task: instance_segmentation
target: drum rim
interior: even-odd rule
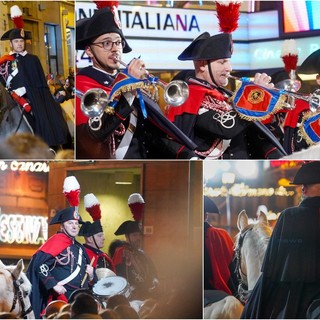
[[[118,294],[123,294],[128,291],[130,287],[128,282],[127,279],[121,276],[111,276],[109,277],[103,278],[98,281],[92,288],[92,290],[94,293],[95,294],[102,297],[107,297]],[[97,292],[97,286],[98,284],[104,282],[101,280],[105,280],[104,281],[112,279],[113,278],[119,280],[121,280],[124,285],[125,283],[125,286],[120,290],[116,293],[104,294],[101,293],[103,292]],[[95,289],[96,287],[96,291]]]

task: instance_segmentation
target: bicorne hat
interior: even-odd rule
[[[105,7],[96,11],[91,18],[87,18],[81,19],[76,22],[76,32],[77,36],[76,41],[76,50],[84,50],[87,46],[91,44],[94,39],[106,33],[118,33],[125,43],[123,50],[124,54],[132,51],[131,47],[128,44],[124,36],[120,25],[113,11],[109,7]]]
[[[231,34],[227,33],[223,33],[212,36],[207,32],[205,32],[197,37],[178,57],[179,60],[194,60],[192,61],[201,60],[211,60],[226,59],[231,58],[233,50],[233,45],[232,38]]]
[[[320,184],[320,161],[312,161],[302,165],[300,169],[297,172],[294,178],[293,182],[289,183],[294,185],[307,184]]]
[[[77,209],[77,207],[68,207],[68,208],[58,211],[49,224],[52,225],[56,224],[60,224],[70,220],[78,220],[81,225],[83,223]]]
[[[217,206],[216,205],[209,197],[205,196],[204,197],[204,214],[209,213],[213,213],[220,214],[220,212]]]
[[[142,233],[142,231],[140,227],[140,223],[138,221],[134,221],[128,220],[121,224],[115,232],[114,234],[117,235],[121,235],[133,233],[138,232]]]
[[[79,231],[79,236],[92,236],[98,233],[103,232],[103,229],[101,223],[101,212],[100,203],[99,201],[94,194],[90,193],[91,194],[86,194],[84,197],[84,205],[87,212],[89,213],[93,220],[93,222],[84,222]]]
[[[93,222],[84,222],[81,227],[79,231],[79,236],[83,236],[87,237],[92,236],[98,233],[103,232],[103,228],[102,228],[100,220],[97,220]]]
[[[31,32],[26,31],[22,28],[24,28],[24,23],[21,9],[16,5],[15,5],[10,8],[10,14],[11,18],[15,25],[15,28],[11,29],[7,31],[2,35],[1,40],[26,39],[31,39]]]

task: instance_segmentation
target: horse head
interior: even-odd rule
[[[246,294],[252,290],[256,283],[261,273],[261,269],[266,249],[273,229],[269,226],[266,214],[261,211],[255,223],[249,223],[249,220],[245,210],[242,210],[238,216],[237,225],[239,232],[235,239],[235,254],[237,261],[238,269],[240,276],[239,294],[242,301],[246,300]]]
[[[17,316],[24,318],[35,318],[32,310],[30,301],[29,296],[31,292],[31,284],[25,273],[23,272],[24,266],[23,260],[21,258],[16,265],[5,266],[0,259],[0,279],[1,289],[2,295],[0,295],[0,311],[11,312]]]

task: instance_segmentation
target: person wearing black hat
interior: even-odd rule
[[[302,186],[302,200],[298,206],[288,208],[282,211],[275,226],[268,245],[262,267],[262,273],[246,303],[242,317],[258,319],[276,318],[303,319],[319,318],[320,312],[320,238],[319,234],[320,226],[320,161],[311,161],[302,165],[297,172],[291,184]],[[312,315],[318,310],[317,316]]]
[[[58,211],[51,221],[49,225],[60,224],[61,228],[56,234],[51,237],[36,251],[31,260],[27,270],[27,276],[32,284],[31,302],[35,316],[35,318],[40,318],[48,303],[53,300],[60,300],[68,302],[69,297],[74,290],[82,287],[87,288],[89,281],[93,279],[94,275],[93,267],[90,264],[89,258],[84,248],[75,238],[78,234],[79,230],[79,223],[82,223],[77,207],[71,207]],[[86,274],[90,275],[87,278]]]
[[[170,158],[176,157],[177,151],[173,140],[178,138],[181,143],[189,143],[188,149],[196,148],[194,144],[164,116],[159,106],[151,99],[142,93],[138,98],[132,91],[138,82],[143,83],[138,79],[145,79],[147,75],[144,62],[140,59],[134,59],[128,64],[127,71],[129,77],[119,72],[123,53],[127,53],[132,50],[129,46],[122,32],[120,21],[118,21],[116,9],[114,5],[112,8],[106,7],[98,9],[92,17],[78,20],[76,25],[77,31],[76,50],[84,50],[92,61],[93,65],[80,70],[76,76],[76,90],[77,94],[76,101],[77,159],[85,159],[100,158],[104,159],[113,158],[119,159]],[[89,118],[83,113],[80,104],[84,105],[83,95],[90,89],[97,88],[105,90],[108,94],[117,84],[127,82],[128,91],[120,95],[119,100],[114,108],[108,108],[108,114],[104,111],[101,119],[90,118],[91,125],[88,125]],[[166,138],[168,134],[171,139]]]
[[[278,158],[284,154],[278,151],[281,147],[272,134],[261,123],[257,124],[240,118],[229,102],[232,93],[224,88],[228,83],[228,77],[232,69],[230,61],[233,51],[233,46],[231,34],[223,33],[211,36],[207,31],[199,36],[179,55],[178,60],[193,60],[196,75],[188,78],[189,90],[189,97],[185,103],[178,107],[169,107],[167,118],[171,121],[198,145],[196,153],[201,159],[210,159],[229,158],[233,159],[252,158]],[[274,87],[266,73],[257,73],[254,80],[256,84],[270,88]]]
[[[54,101],[49,89],[47,83],[40,61],[38,57],[29,53],[25,49],[25,40],[31,38],[31,34],[23,29],[23,22],[21,28],[13,28],[2,35],[1,41],[9,40],[12,51],[10,53],[15,59],[8,62],[7,67],[8,72],[1,74],[0,80],[12,96],[20,103],[21,107],[24,111],[24,113],[33,129],[34,134],[40,137],[52,149],[57,150],[63,147],[70,148],[72,145],[71,137],[60,105]],[[22,19],[22,13],[18,6],[11,7],[11,16],[12,18],[14,9],[21,13]],[[24,101],[24,103],[19,102]]]
[[[205,300],[205,305],[218,301],[229,295],[237,296],[238,286],[238,280],[236,272],[236,268],[233,263],[234,247],[234,242],[233,240],[227,231],[221,228],[215,227],[208,223],[208,215],[211,214],[219,215],[220,213],[218,208],[211,198],[204,196],[204,288],[205,292],[204,296]]]
[[[114,234],[117,235],[125,235],[126,241],[123,245],[117,248],[113,257],[113,261],[116,268],[117,275],[126,278],[130,286],[131,292],[130,297],[131,301],[135,299],[142,300],[153,297],[159,297],[160,291],[159,282],[156,269],[152,261],[141,248],[142,234],[140,222],[128,220],[121,224]]]
[[[116,271],[112,259],[108,255],[101,250],[104,246],[105,239],[102,226],[100,220],[97,220],[93,222],[87,222],[83,223],[81,227],[79,232],[79,236],[85,236],[85,244],[83,244],[88,255],[91,261],[94,257],[94,261],[92,265],[96,269],[96,273],[99,280],[105,276],[109,274],[109,275],[113,274],[114,276]]]
[[[115,275],[115,268],[111,258],[105,253],[100,249],[104,247],[105,238],[101,221],[101,209],[99,201],[93,193],[89,193],[84,196],[84,206],[86,210],[90,215],[94,221],[92,223],[88,221],[83,223],[79,231],[79,236],[84,236],[85,240],[84,246],[87,253],[91,261],[96,273],[98,280],[111,275]]]

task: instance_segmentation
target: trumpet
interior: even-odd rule
[[[89,118],[89,123],[88,121],[90,127],[93,131],[97,131],[101,128],[102,124],[102,120],[101,119],[104,112],[110,114],[114,114],[114,109],[109,106],[109,97],[106,91],[100,88],[93,88],[88,90],[84,93],[78,90],[75,90],[76,95],[80,98],[81,102],[80,107],[82,112]],[[92,123],[96,123],[95,127]]]
[[[295,101],[295,99],[300,99],[308,102],[311,111],[314,112],[318,111],[320,108],[320,89],[315,90],[313,93],[308,94],[304,94],[291,91],[285,89],[273,88],[267,90],[271,91],[275,91],[286,96],[288,101],[284,104],[284,108],[286,109],[290,109],[290,110],[294,109]],[[240,81],[244,81],[243,80],[242,78],[235,77],[229,74],[228,77],[229,78]]]
[[[158,100],[158,94],[157,85],[164,90],[164,99],[167,104],[174,107],[182,105],[187,99],[189,95],[189,88],[187,83],[181,80],[176,80],[172,81],[168,84],[163,81],[152,75],[146,70],[146,79],[144,79],[147,83],[153,86],[155,90],[155,94],[153,95],[149,92],[146,93],[154,100]],[[126,67],[129,65],[120,60],[115,61]]]

